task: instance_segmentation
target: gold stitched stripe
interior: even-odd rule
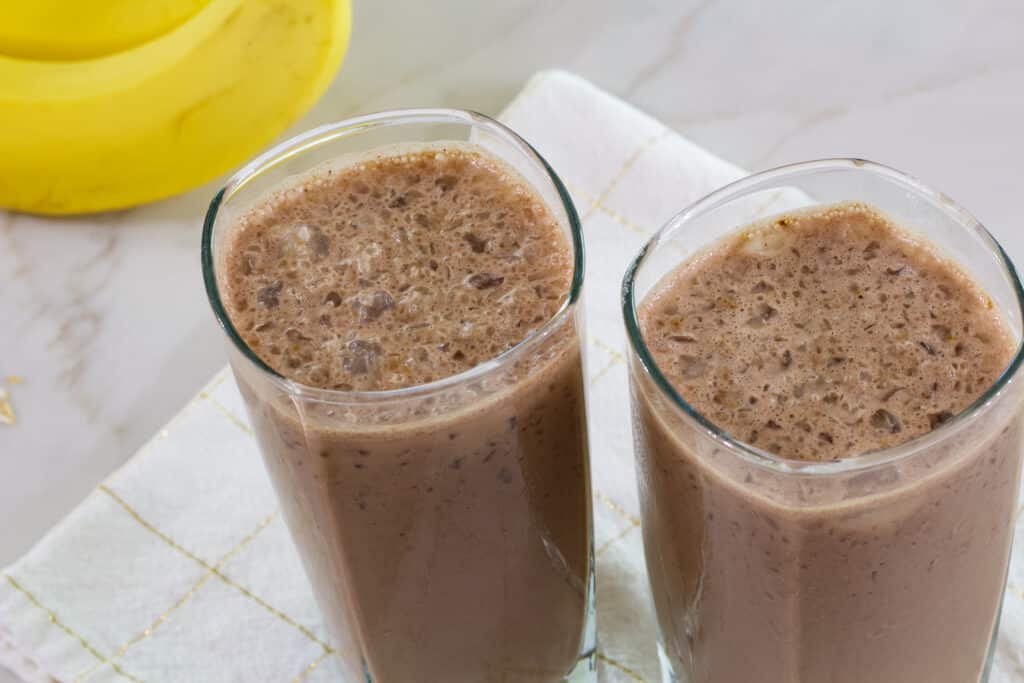
[[[267,603],[264,599],[256,595],[250,590],[244,586],[234,581],[219,571],[213,572],[223,581],[251,599],[268,611],[281,619],[302,633],[322,647],[327,655],[335,652],[332,647],[318,638],[313,632],[293,618]]]
[[[603,204],[594,204],[597,200],[587,192],[573,185],[566,183],[572,194],[578,195],[586,202],[593,205],[602,210],[605,214],[631,231],[642,236],[648,236],[652,232],[640,226],[631,221],[617,212],[607,207]]]
[[[603,378],[611,369],[617,365],[616,361],[613,357],[609,362],[590,378],[589,383],[593,385]]]
[[[147,521],[122,498],[105,484],[100,484],[97,489],[103,492],[119,505],[134,519],[142,526],[162,540],[168,545],[205,568],[212,571],[214,567],[182,546]]]
[[[622,530],[604,543],[595,551],[595,556],[600,556],[616,542],[624,538],[635,529],[638,528],[636,526],[631,524],[631,525]]]
[[[316,636],[313,632],[293,618],[270,605],[264,599],[255,595],[252,591],[231,579],[216,567],[211,565],[183,547],[146,520],[125,501],[108,487],[101,484],[98,488],[113,499],[140,524],[167,544],[209,571],[225,583],[251,599],[265,609],[290,625],[324,648],[325,652],[333,652],[332,648]]]
[[[61,620],[56,613],[43,605],[36,597],[9,574],[3,574],[10,585],[24,595],[33,605],[47,614],[49,621],[78,642],[88,653],[101,662],[106,661],[105,657],[82,636]],[[143,683],[139,679],[123,670],[119,665],[110,662],[112,669],[121,676],[136,683]]]
[[[326,651],[322,653],[315,659],[293,679],[291,683],[299,683],[321,664],[324,660],[333,653]]]
[[[214,571],[207,571],[187,592],[158,617],[146,628],[134,637],[125,642],[111,657],[88,668],[75,677],[76,680],[85,679],[103,664],[123,656],[132,646],[149,637],[165,622],[171,614],[188,602],[209,579],[215,576]],[[219,570],[234,556],[259,535],[277,516],[279,512],[275,511],[265,517],[255,529],[240,540],[214,567]]]
[[[228,409],[206,392],[201,392],[200,397],[210,403],[221,413],[237,426],[248,434],[253,435],[252,429],[240,418]]]
[[[635,681],[639,683],[647,683],[645,679],[637,672],[599,651],[597,654],[598,659],[618,669]]]
[[[580,198],[588,204],[593,204],[596,199],[593,195],[580,187],[565,181],[565,186],[569,189],[571,194],[580,196]]]
[[[598,490],[595,490],[593,496],[635,526],[640,526],[640,519],[631,514],[606,494]]]
[[[617,212],[607,207],[603,204],[599,204],[598,208],[611,218],[636,234],[646,237],[652,234],[653,232],[636,224]]]
[[[203,390],[206,393],[211,394],[219,388],[231,375],[231,371],[227,369],[223,369]]]
[[[624,362],[625,358],[619,350],[595,336],[591,336],[591,341],[600,348],[610,355],[615,362]]]
[[[625,362],[625,358],[619,351],[596,336],[591,336],[590,341],[610,356],[609,362],[603,367],[590,379],[590,383],[594,384],[606,375],[615,365]]]
[[[603,206],[606,199],[626,174],[644,154],[648,150],[655,144],[666,137],[672,132],[668,129],[663,129],[656,134],[652,136],[642,143],[626,160],[609,182],[604,191],[592,202],[590,207],[582,219],[585,220],[591,216],[595,210]]]
[[[644,142],[623,164],[600,196],[596,197],[568,183],[565,183],[572,194],[577,195],[590,205],[582,220],[586,220],[596,208],[601,210],[628,229],[644,236],[652,233],[633,223],[604,205],[604,200],[628,171],[651,146],[672,133],[671,129],[666,128]],[[544,76],[530,81],[527,86],[517,99],[513,107],[527,100],[524,96],[536,89],[548,77]]]

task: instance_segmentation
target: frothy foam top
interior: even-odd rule
[[[967,407],[991,386],[1012,357],[1015,343],[988,296],[959,267],[938,255],[934,248],[905,232],[873,208],[859,203],[846,203],[790,214],[745,229],[669,274],[644,301],[639,310],[642,334],[659,367],[682,396],[701,413],[734,437],[780,455],[801,460],[830,460],[895,445],[930,431]]]
[[[458,142],[369,156],[350,164],[320,169],[263,199],[235,222],[225,253],[225,302],[230,318],[245,342],[270,366],[283,375],[307,385],[344,390],[381,390],[412,386],[460,373],[515,346],[557,312],[569,292],[573,267],[571,250],[554,216],[534,190],[509,167],[480,148]]]

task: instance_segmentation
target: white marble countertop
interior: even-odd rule
[[[862,156],[904,169],[958,199],[990,228],[1018,263],[1024,263],[1024,132],[1024,5],[1017,0],[935,0],[766,3],[759,0],[568,1],[514,0],[498,4],[453,0],[356,1],[353,39],[345,64],[327,95],[291,132],[359,113],[401,106],[458,106],[495,114],[536,70],[556,66],[577,72],[630,101],[718,155],[752,170],[820,156]],[[21,375],[25,382],[9,388],[19,420],[15,426],[0,426],[0,566],[14,560],[168,419],[226,359],[202,289],[198,256],[201,217],[215,182],[178,198],[126,211],[78,218],[50,219],[0,213],[0,376]]]

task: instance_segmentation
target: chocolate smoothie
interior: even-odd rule
[[[945,442],[919,443],[914,457],[825,479],[731,459],[694,424],[677,420],[649,378],[633,378],[646,553],[665,650],[676,672],[688,683],[976,683],[981,677],[1000,606],[1010,545],[1020,466],[1021,424],[1016,411],[986,414]],[[668,381],[694,409],[731,437],[793,462],[839,461],[914,439],[952,420],[992,385],[1013,356],[1017,344],[986,293],[956,265],[867,205],[847,202],[791,214],[744,229],[668,274],[641,303],[639,318],[645,344]]]
[[[328,396],[306,391],[309,400],[287,398],[243,363],[233,363],[269,469],[342,661],[351,679],[388,683],[470,683],[563,680],[579,657],[590,592],[590,519],[582,367],[574,316],[565,310],[574,268],[572,252],[555,217],[525,179],[479,147],[453,143],[379,150],[319,168],[267,196],[235,221],[220,269],[229,317],[248,346],[279,374],[306,386],[337,391]],[[425,393],[419,386],[446,378],[454,381]],[[506,352],[512,354],[493,367],[477,367]],[[541,335],[511,350],[550,322]],[[452,376],[477,368],[464,382]],[[411,394],[378,393],[407,388]]]

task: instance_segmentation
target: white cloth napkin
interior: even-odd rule
[[[339,680],[327,636],[274,499],[230,373],[224,369],[183,411],[23,558],[0,574],[0,662],[28,681],[147,682],[300,681],[311,683]],[[655,229],[679,209],[742,173],[629,106],[568,73],[553,71],[536,75],[500,117],[536,146],[566,181],[584,221],[587,253],[586,294],[588,333],[589,398],[597,558],[600,681],[620,683],[656,683],[659,677],[639,529],[619,294],[620,281],[627,263]],[[1024,683],[1024,567],[1018,556],[1011,571],[994,683]]]

